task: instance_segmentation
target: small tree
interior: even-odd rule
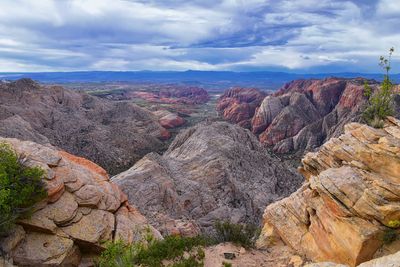
[[[368,104],[363,113],[363,117],[366,122],[371,126],[378,128],[383,127],[383,121],[386,117],[394,114],[393,101],[394,94],[393,89],[393,85],[390,79],[389,74],[391,67],[391,58],[394,51],[394,47],[389,50],[389,54],[388,58],[381,56],[380,59],[380,65],[385,71],[384,79],[382,83],[381,87],[378,91],[374,93],[366,81],[364,87],[364,94],[368,99]]]
[[[22,160],[8,144],[0,142],[0,236],[6,234],[10,229],[18,218],[29,214],[32,210],[33,205],[40,200],[46,197],[47,193],[41,179],[44,175],[44,171],[37,167],[30,167],[24,166]]]

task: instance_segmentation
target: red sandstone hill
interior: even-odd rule
[[[259,106],[266,95],[265,93],[253,88],[233,88],[224,92],[224,93],[218,100],[216,109],[225,119],[233,123],[236,123],[243,127],[247,128],[251,128],[251,119],[254,115],[256,108]]]
[[[259,134],[260,141],[272,147],[275,152],[286,153],[300,150],[311,149],[319,146],[331,137],[339,135],[343,129],[343,125],[351,121],[359,120],[361,108],[366,99],[363,95],[364,84],[365,80],[360,78],[356,79],[329,78],[321,80],[297,80],[286,84],[274,94],[266,97],[257,110],[252,120],[252,129],[255,134]],[[378,88],[378,83],[374,81],[367,81],[374,88]]]
[[[359,121],[362,107],[367,99],[363,96],[364,82],[367,81],[375,90],[379,85],[376,81],[359,78],[353,79],[335,78],[319,79],[297,80],[287,83],[275,93],[267,96],[256,89],[236,88],[228,90],[219,98],[217,105],[217,110],[225,120],[252,130],[259,137],[260,141],[273,149],[276,153],[289,153],[308,150],[318,147],[331,137],[337,136],[342,133],[344,124],[353,121]],[[400,110],[396,104],[396,111]],[[396,102],[400,102],[397,96]]]
[[[192,105],[205,103],[209,100],[209,96],[207,91],[201,88],[197,87],[174,86],[170,85],[165,85],[157,90],[151,91],[131,91],[129,90],[124,92],[115,99],[118,100],[125,100],[129,99],[140,98],[150,102],[158,103],[173,104],[187,104]]]

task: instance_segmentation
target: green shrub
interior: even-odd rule
[[[383,232],[382,240],[384,244],[390,244],[396,240],[398,236],[396,231],[393,229],[389,229],[391,228],[387,229]]]
[[[45,198],[47,193],[41,179],[44,175],[44,171],[37,167],[28,167],[23,165],[22,160],[8,144],[4,143],[0,143],[0,215],[0,235],[6,234],[14,224],[17,219],[29,215],[32,210],[32,206],[37,202]]]
[[[232,264],[224,261],[223,263],[222,261],[222,267],[232,267]]]
[[[158,267],[163,266],[163,261],[168,261],[170,267],[198,267],[203,266],[203,262],[205,255],[204,251],[202,247],[206,244],[206,240],[201,237],[189,237],[169,236],[162,240],[154,240],[150,243],[146,245],[142,243],[127,245],[124,244],[120,241],[108,244],[105,251],[101,255],[98,263],[99,267],[117,267],[140,266]]]
[[[216,242],[231,242],[235,244],[240,245],[246,248],[254,247],[256,240],[260,233],[260,229],[254,225],[246,224],[236,224],[227,221],[223,222],[218,222],[215,224],[216,236]]]
[[[394,96],[393,84],[392,83],[389,76],[389,72],[391,68],[391,57],[394,51],[394,47],[389,50],[389,58],[381,57],[380,60],[380,64],[384,69],[386,73],[384,76],[384,79],[380,89],[374,93],[366,81],[364,87],[364,95],[368,98],[368,102],[366,107],[363,113],[363,119],[371,126],[377,128],[383,128],[383,121],[386,117],[394,114],[393,102]]]

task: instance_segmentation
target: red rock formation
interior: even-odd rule
[[[124,99],[141,98],[146,100],[150,102],[172,104],[179,104],[177,103],[186,104],[200,104],[205,103],[209,100],[209,96],[206,90],[196,87],[170,86],[165,85],[160,89],[152,92],[134,91],[128,91],[122,95]]]
[[[186,122],[183,118],[178,115],[179,114],[172,113],[166,110],[159,110],[152,113],[159,119],[159,122],[164,128],[169,129],[178,127],[184,125]]]
[[[297,80],[286,84],[274,94],[265,98],[256,112],[252,120],[252,129],[255,134],[260,134],[260,141],[270,146],[272,146],[275,152],[285,153],[290,152],[318,147],[326,140],[341,133],[343,129],[343,125],[348,122],[359,119],[361,106],[365,101],[363,94],[363,85],[365,80],[360,78],[356,79],[329,78],[321,80],[312,79],[308,80]],[[377,88],[377,83],[373,81],[369,81],[373,88]]]
[[[254,114],[256,109],[260,104],[265,97],[265,93],[253,88],[234,88],[226,91],[224,93],[218,100],[216,109],[223,117],[230,122],[239,124],[241,126],[247,128],[251,127],[250,121]]]

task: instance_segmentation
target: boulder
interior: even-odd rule
[[[83,255],[84,259],[97,255],[103,250],[106,242],[121,239],[128,243],[144,240],[149,231],[157,238],[162,238],[159,232],[148,223],[146,218],[133,206],[128,203],[127,196],[121,191],[117,185],[110,182],[106,171],[92,162],[57,149],[49,145],[45,146],[28,141],[23,141],[16,139],[0,138],[0,142],[9,143],[19,155],[23,156],[25,164],[42,167],[46,173],[42,179],[48,192],[48,197],[35,205],[33,214],[28,218],[17,221],[17,226],[8,237],[0,240],[1,249],[7,253],[11,261],[19,266],[78,266]]]
[[[400,222],[400,121],[389,116],[383,129],[377,129],[357,123],[350,123],[345,126],[345,133],[338,138],[333,138],[323,145],[317,152],[309,153],[303,158],[300,172],[308,179],[303,186],[289,197],[272,204],[267,207],[264,213],[264,231],[259,241],[261,245],[268,245],[269,240],[274,236],[280,237],[284,242],[299,252],[316,261],[327,261],[354,266],[373,258],[378,249],[384,246],[384,236],[392,228],[397,228]]]

